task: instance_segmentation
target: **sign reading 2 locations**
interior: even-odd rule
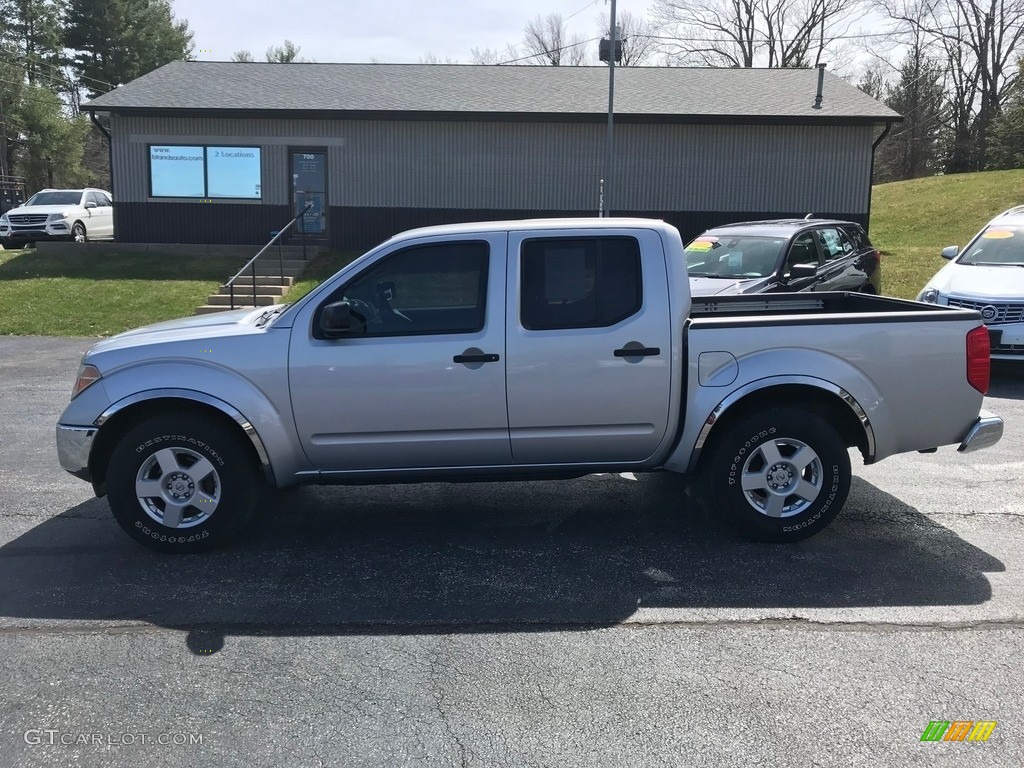
[[[261,199],[261,178],[260,147],[189,146],[153,145],[150,149],[151,195],[155,197],[177,197],[245,199]]]

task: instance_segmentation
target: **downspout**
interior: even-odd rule
[[[867,179],[867,220],[864,224],[864,231],[870,234],[871,220],[871,198],[873,197],[874,181],[874,151],[878,150],[879,146],[892,129],[893,125],[891,120],[886,123],[886,128],[871,144],[871,169],[868,174]]]
[[[112,135],[98,120],[94,110],[89,110],[90,120],[108,140],[108,165],[111,177],[110,181],[111,191],[113,194],[114,180]],[[117,241],[116,210],[116,198],[114,204],[113,216],[114,220],[114,240]]]

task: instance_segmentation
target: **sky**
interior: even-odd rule
[[[414,0],[301,0],[283,3],[279,0],[173,0],[172,6],[177,18],[187,20],[194,33],[195,56],[198,60],[227,61],[236,50],[247,49],[260,61],[266,49],[287,39],[301,47],[300,57],[321,62],[355,62],[416,63],[428,52],[439,58],[471,63],[471,48],[504,50],[507,43],[521,41],[525,24],[534,17],[557,13],[568,19],[569,32],[597,38],[597,18],[611,9],[606,0],[515,0],[506,3],[493,0],[448,0],[444,2],[418,2]],[[617,0],[617,14],[627,10],[638,16],[645,11],[651,0]]]

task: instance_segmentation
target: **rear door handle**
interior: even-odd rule
[[[614,356],[619,357],[638,357],[655,356],[660,355],[660,348],[656,347],[648,347],[638,346],[632,347],[628,345],[614,351]]]
[[[500,358],[498,354],[489,354],[485,353],[471,354],[464,353],[453,357],[453,362],[458,363],[479,363],[498,362]]]

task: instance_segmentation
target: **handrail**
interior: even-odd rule
[[[267,244],[262,247],[236,274],[227,281],[226,285],[229,289],[230,299],[230,308],[235,310],[234,283],[247,269],[252,268],[252,292],[253,304],[255,308],[257,294],[255,262],[275,243],[279,241],[288,230],[313,207],[313,202],[307,202],[300,213],[298,214],[276,233]],[[282,286],[284,281],[283,255],[279,247],[279,263]],[[305,247],[305,229],[304,224],[302,228],[303,244]]]

